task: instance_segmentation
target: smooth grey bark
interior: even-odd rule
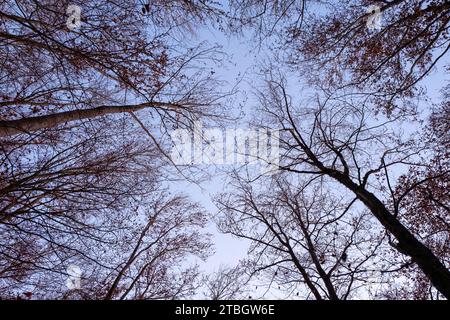
[[[132,112],[147,108],[160,108],[169,110],[182,109],[180,105],[168,103],[156,102],[149,102],[135,105],[109,106],[101,106],[89,109],[74,110],[61,112],[42,116],[31,117],[15,120],[8,120],[0,121],[0,137],[3,137],[15,135],[23,133],[29,133],[38,130],[52,128],[65,123],[86,119],[91,119],[111,114],[128,112]]]

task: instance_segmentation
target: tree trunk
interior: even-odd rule
[[[41,129],[46,129],[55,127],[61,124],[84,119],[90,119],[106,115],[117,113],[132,112],[147,108],[155,108],[172,109],[181,108],[179,105],[167,103],[155,102],[148,102],[150,103],[145,103],[133,105],[111,106],[102,106],[94,108],[68,111],[41,116],[31,117],[15,120],[0,121],[0,137],[16,135],[22,133],[27,133]]]
[[[448,299],[450,299],[450,272],[428,247],[423,244],[404,226],[400,222],[373,193],[356,184],[348,177],[335,171],[328,174],[355,193],[359,200],[363,202],[366,206],[387,230],[395,237],[398,242],[397,249],[398,251],[411,257],[413,260],[427,276],[433,285]]]

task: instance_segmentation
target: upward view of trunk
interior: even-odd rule
[[[27,133],[42,129],[48,129],[66,123],[86,119],[91,119],[111,114],[119,113],[132,112],[147,108],[151,108],[174,109],[179,107],[175,104],[156,102],[148,102],[150,103],[145,103],[133,105],[111,106],[103,106],[87,109],[67,111],[41,116],[23,118],[23,119],[4,121],[0,121],[0,137],[16,135],[22,133]]]
[[[395,217],[394,217],[381,201],[372,193],[354,183],[351,179],[342,174],[334,172],[329,174],[345,186],[355,193],[359,200],[365,204],[366,206],[380,222],[386,230],[392,234],[398,240],[397,250],[406,255],[410,256],[413,260],[427,276],[433,285],[448,299],[450,298],[450,272],[441,262],[431,250],[423,244]]]
[[[380,222],[387,232],[393,235],[398,242],[395,247],[399,252],[408,256],[412,259],[429,279],[433,286],[448,299],[450,298],[450,272],[434,253],[426,246],[391,213],[390,211],[376,195],[367,190],[363,184],[360,185],[354,182],[350,176],[348,166],[341,153],[333,150],[341,160],[344,165],[344,171],[342,172],[333,168],[329,168],[323,164],[309,146],[305,142],[295,124],[288,109],[288,114],[290,118],[290,122],[294,128],[294,137],[299,146],[306,155],[310,161],[320,172],[329,176],[337,181],[354,193],[357,198],[369,209],[376,219]]]

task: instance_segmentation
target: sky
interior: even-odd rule
[[[246,76],[251,77],[251,70],[255,61],[255,54],[251,47],[245,38],[240,39],[227,37],[224,33],[215,29],[205,27],[192,37],[195,42],[207,41],[212,45],[219,44],[228,57],[227,61],[223,61],[224,65],[219,69],[214,71],[219,75],[220,79],[225,81],[229,90],[233,88],[239,80]],[[200,268],[207,273],[211,273],[217,271],[220,266],[233,266],[237,264],[239,260],[246,257],[248,246],[247,241],[237,239],[229,235],[223,234],[218,231],[214,221],[210,221],[207,231],[213,235],[213,240],[215,248],[215,253],[205,262],[200,262]],[[213,215],[217,214],[217,209],[212,200],[215,194],[219,193],[224,191],[224,184],[225,180],[224,173],[220,173],[220,168],[216,168],[212,167],[203,169],[210,171],[212,176],[210,181],[206,181],[198,185],[185,180],[177,182],[171,186],[175,190],[184,192],[191,196],[194,201],[198,201],[205,209]],[[237,95],[242,95],[251,88],[246,81],[241,81],[238,88],[242,91]],[[246,128],[245,124],[243,120],[242,123],[236,123],[235,128]],[[251,108],[248,100],[245,108]],[[245,96],[241,96],[237,101],[245,99]],[[225,107],[234,108],[237,106],[231,105]],[[223,88],[226,92],[227,88]]]

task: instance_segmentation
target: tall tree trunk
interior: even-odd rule
[[[428,278],[433,285],[448,299],[450,299],[450,272],[429,248],[423,244],[397,219],[375,195],[353,181],[348,174],[348,166],[344,165],[345,168],[343,172],[328,168],[321,162],[306,144],[294,124],[294,137],[298,144],[317,168],[323,173],[333,178],[342,184],[354,193],[357,197],[371,212],[379,221],[387,231],[391,233],[398,241],[397,250],[403,254],[410,256]],[[288,111],[291,123],[294,123],[291,116]]]
[[[61,124],[84,119],[90,119],[116,113],[132,112],[147,108],[161,108],[169,110],[172,109],[181,108],[181,106],[175,104],[158,102],[150,102],[134,105],[110,106],[102,106],[89,109],[86,109],[67,111],[41,116],[22,118],[24,119],[0,121],[0,137],[10,136],[22,133],[27,133],[41,129],[46,129],[55,127]]]
[[[450,272],[428,247],[423,244],[395,217],[391,213],[382,202],[375,195],[364,188],[356,184],[347,176],[339,172],[333,170],[327,173],[355,193],[359,200],[363,202],[366,206],[385,228],[388,231],[395,237],[398,242],[397,246],[397,250],[402,253],[411,257],[412,259],[427,276],[433,285],[448,299],[450,299]]]

